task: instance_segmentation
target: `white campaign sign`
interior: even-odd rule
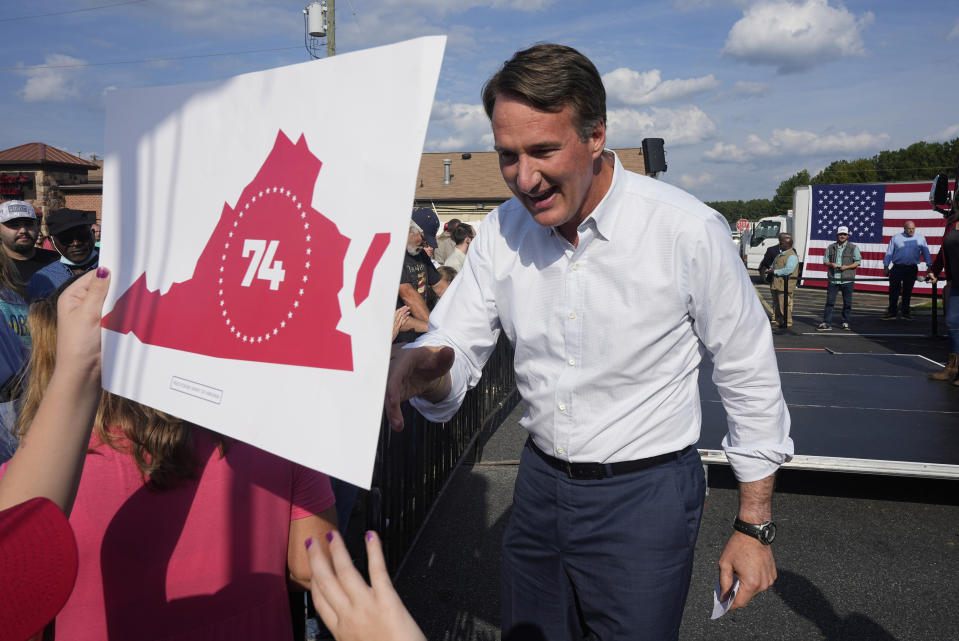
[[[445,37],[430,37],[203,84],[116,91],[108,94],[101,264],[113,270],[112,288],[104,308],[104,388],[365,488],[370,486],[388,364],[393,313],[422,148],[445,45]]]

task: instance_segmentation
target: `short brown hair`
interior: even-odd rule
[[[599,72],[589,59],[573,48],[559,44],[543,43],[516,53],[484,85],[482,96],[485,112],[491,119],[497,96],[503,94],[516,96],[528,102],[537,109],[554,113],[562,111],[568,104],[571,108],[574,126],[581,140],[585,141],[599,123],[606,123],[606,93]]]

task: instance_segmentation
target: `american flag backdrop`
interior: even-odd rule
[[[843,224],[849,228],[850,240],[859,247],[863,261],[856,272],[857,280],[863,277],[883,277],[883,260],[889,243],[893,236],[902,232],[904,223],[910,219],[916,223],[916,233],[925,236],[933,260],[939,251],[944,224],[943,216],[932,209],[929,200],[931,182],[811,185],[811,214],[802,274],[804,280],[803,285],[825,287],[826,269],[823,263],[826,246],[836,241],[835,229]],[[888,280],[856,283],[855,290],[888,292]],[[925,283],[916,283],[914,293],[931,293],[931,286]],[[919,274],[923,275],[927,266],[921,263]]]

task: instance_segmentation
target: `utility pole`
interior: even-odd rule
[[[324,39],[326,46],[326,56],[331,57],[335,55],[335,0],[314,0],[303,10],[304,18],[304,44],[311,57],[315,59],[320,58]]]
[[[327,46],[327,56],[332,58],[335,54],[335,0],[327,0],[328,7],[327,18],[328,23]]]

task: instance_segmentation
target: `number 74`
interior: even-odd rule
[[[252,258],[242,281],[241,286],[250,287],[255,276],[259,279],[269,281],[271,290],[278,290],[279,284],[285,277],[285,272],[282,261],[273,260],[278,247],[279,241],[271,240],[267,246],[267,241],[258,239],[245,239],[242,252],[242,257],[247,258],[252,252]]]

